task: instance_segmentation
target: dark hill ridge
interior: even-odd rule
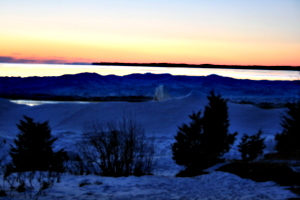
[[[121,100],[132,101],[139,101],[152,100],[154,96],[156,87],[163,84],[168,91],[171,98],[177,98],[185,96],[193,91],[198,91],[207,94],[212,88],[233,102],[246,103],[260,103],[281,104],[299,97],[300,81],[268,81],[264,80],[260,81],[235,79],[216,75],[202,76],[175,76],[168,74],[153,74],[149,73],[143,74],[133,74],[125,76],[120,76],[112,75],[104,76],[94,73],[81,73],[74,75],[66,75],[55,77],[28,77],[24,78],[16,77],[0,77],[0,97],[12,99],[58,100],[75,100],[98,101],[117,101]]]

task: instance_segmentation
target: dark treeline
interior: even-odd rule
[[[161,67],[178,67],[197,68],[218,68],[237,69],[255,69],[274,70],[293,70],[300,71],[300,66],[270,66],[250,65],[223,65],[203,64],[198,64],[200,65],[194,64],[174,63],[129,63],[111,62],[101,62],[97,63],[92,63],[92,65],[108,65],[127,66],[142,66]]]

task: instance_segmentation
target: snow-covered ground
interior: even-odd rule
[[[182,168],[175,164],[172,158],[171,145],[174,141],[178,126],[189,121],[188,115],[195,111],[203,110],[207,102],[206,96],[211,88],[225,96],[235,100],[248,99],[260,99],[272,101],[286,101],[296,97],[299,86],[296,81],[260,81],[238,80],[216,76],[202,77],[202,82],[196,77],[175,77],[168,75],[131,75],[130,85],[126,79],[123,86],[119,81],[123,77],[113,77],[119,80],[108,81],[100,87],[90,89],[81,82],[80,94],[84,95],[84,88],[86,88],[86,94],[92,94],[91,91],[103,92],[103,90],[119,86],[119,93],[143,95],[148,94],[154,95],[156,86],[167,85],[169,98],[162,101],[152,101],[135,103],[125,102],[105,102],[82,104],[70,103],[48,104],[36,106],[30,106],[15,104],[0,98],[0,139],[6,139],[8,144],[12,143],[18,132],[16,125],[24,114],[40,122],[48,120],[54,136],[60,138],[54,143],[57,149],[63,148],[68,151],[76,151],[75,143],[80,137],[85,123],[95,121],[108,121],[124,115],[129,115],[144,126],[147,137],[155,142],[155,151],[156,165],[152,176],[111,178],[91,175],[85,176],[78,176],[63,174],[61,183],[56,183],[52,188],[47,190],[46,196],[41,196],[40,199],[279,199],[285,199],[297,196],[285,188],[273,182],[258,183],[247,179],[242,179],[235,175],[223,172],[217,172],[211,169],[209,174],[190,178],[180,178],[174,177]],[[280,117],[285,108],[264,109],[248,104],[229,103],[230,132],[239,132],[238,138],[245,134],[254,134],[261,128],[266,138],[267,151],[272,151],[274,146],[273,136],[281,130]],[[232,149],[225,157],[229,159],[240,158],[236,149],[237,141]],[[84,180],[92,184],[79,188],[79,183]],[[24,194],[15,194],[15,199],[24,199]],[[163,78],[158,81],[152,76]],[[72,91],[76,93],[76,88]]]

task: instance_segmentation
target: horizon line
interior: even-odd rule
[[[293,69],[294,68],[300,68],[300,66],[298,65],[254,65],[248,64],[250,65],[229,64],[216,64],[206,63],[198,64],[192,63],[194,64],[188,63],[184,63],[154,62],[41,62],[37,61],[33,62],[1,62],[0,60],[0,64],[44,64],[53,65],[57,64],[66,65],[122,65],[126,66],[128,65],[139,66],[137,65],[144,66],[153,66],[160,67],[158,66],[165,67],[201,67],[221,67],[223,68],[227,66],[228,67],[256,67],[275,68],[288,67]]]

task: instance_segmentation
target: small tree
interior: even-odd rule
[[[192,120],[191,121],[189,125],[185,124],[177,128],[179,129],[176,136],[175,137],[176,142],[172,145],[172,149],[173,155],[172,159],[174,160],[176,164],[185,166],[186,167],[191,167],[199,164],[199,159],[200,159],[203,153],[201,147],[201,136],[203,132],[202,125],[201,111],[198,112],[193,114],[188,117]]]
[[[20,172],[31,171],[48,171],[55,170],[53,171],[61,170],[63,160],[63,156],[66,156],[65,151],[61,150],[54,154],[52,144],[58,139],[52,137],[50,128],[47,121],[42,123],[37,123],[32,120],[34,119],[24,116],[24,120],[20,120],[20,123],[16,125],[21,132],[17,135],[17,139],[14,140],[15,146],[11,145],[10,154],[13,163],[14,171]]]
[[[238,149],[242,156],[242,160],[245,161],[251,161],[255,159],[263,153],[263,148],[264,150],[265,146],[264,142],[265,138],[261,138],[262,131],[260,129],[257,134],[251,136],[244,134],[241,141],[238,146]]]
[[[289,154],[299,154],[300,152],[300,101],[296,103],[287,103],[286,106],[287,108],[286,115],[282,116],[281,121],[281,125],[283,128],[282,132],[275,135],[275,139],[277,142],[276,149],[278,153]]]
[[[219,162],[224,153],[227,153],[230,149],[231,146],[235,140],[236,133],[230,134],[228,130],[229,125],[228,113],[227,100],[221,97],[221,95],[215,95],[214,91],[211,91],[208,97],[209,103],[205,108],[203,119],[203,143],[205,151],[208,155],[209,159],[212,163]]]

